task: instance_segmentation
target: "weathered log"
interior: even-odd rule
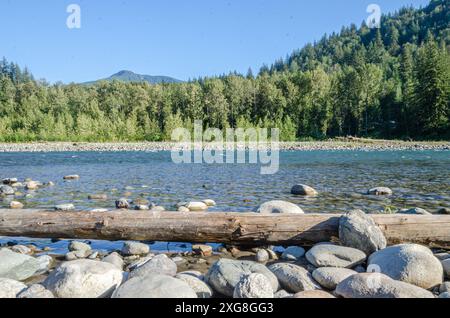
[[[178,242],[211,242],[252,245],[270,244],[307,246],[320,242],[329,241],[338,237],[339,214],[317,214],[289,215],[285,214],[263,215],[255,213],[219,213],[215,212],[203,213],[113,211],[104,213],[86,212],[63,212],[28,210],[0,210],[0,236],[44,238],[120,240],[136,240]],[[394,215],[372,215],[375,221],[383,231],[390,245],[406,242],[423,244],[431,247],[450,248],[450,215]]]

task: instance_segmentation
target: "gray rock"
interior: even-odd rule
[[[389,196],[393,194],[393,192],[390,188],[384,187],[375,187],[377,188],[373,188],[367,191],[369,195],[374,195],[378,196],[385,195]]]
[[[261,205],[257,211],[258,213],[265,214],[280,213],[285,214],[283,213],[290,214],[304,214],[304,211],[298,206],[292,203],[284,201],[276,200],[274,201],[270,201],[265,203]]]
[[[7,249],[2,249],[0,252],[0,277],[21,281],[25,280],[35,275],[39,271],[40,267],[40,263],[34,258],[30,256],[22,254],[16,253]]]
[[[368,271],[373,270],[385,274],[395,280],[399,280],[408,283],[427,289],[441,284],[443,280],[443,269],[439,260],[435,258],[431,250],[424,246],[413,244],[401,244],[384,249],[373,254],[369,257],[368,266]]]
[[[397,213],[402,214],[419,215],[431,215],[433,214],[429,212],[424,209],[415,207],[417,208],[406,209],[402,209]]]
[[[296,293],[301,291],[321,289],[320,285],[315,282],[311,274],[305,269],[297,265],[286,263],[277,263],[268,267],[275,275],[279,281],[282,288],[290,292]]]
[[[115,204],[117,209],[128,209],[130,208],[130,204],[127,199],[123,198],[120,199],[115,202]]]
[[[187,202],[186,208],[193,212],[199,212],[206,211],[209,207],[208,205],[203,202],[189,202],[188,204]]]
[[[24,204],[20,203],[22,202],[15,201],[11,201],[9,205],[10,209],[22,209],[24,208]]]
[[[63,263],[59,267],[52,271],[45,281],[43,285],[54,294],[57,298],[105,298],[110,297],[113,292],[121,283],[123,279],[123,272],[111,264],[104,262],[82,259]]]
[[[214,200],[210,199],[207,199],[202,201],[204,203],[209,207],[213,207],[216,206],[216,202]]]
[[[27,255],[32,254],[32,250],[26,246],[22,245],[16,245],[11,247],[11,250],[14,252]]]
[[[292,298],[309,299],[317,299],[336,298],[333,295],[327,292],[320,290],[310,290],[306,291],[300,292],[292,296]]]
[[[314,196],[318,194],[318,193],[316,190],[309,186],[301,184],[297,184],[299,185],[294,185],[291,190],[291,194],[296,195],[310,196]]]
[[[37,257],[36,260],[39,264],[39,268],[37,272],[36,271],[36,275],[39,275],[47,273],[50,269],[54,261],[52,257],[48,255],[44,255]]]
[[[446,215],[450,214],[450,208],[444,207],[445,208],[441,208],[437,210],[436,214],[445,214],[443,215],[447,214]]]
[[[270,281],[274,291],[278,291],[278,281],[275,275],[265,266],[256,262],[248,261],[242,261],[226,259],[221,259],[212,265],[206,276],[206,280],[213,289],[222,295],[232,297],[236,286],[243,277],[252,273],[260,273],[266,276]]]
[[[306,253],[306,257],[309,262],[316,267],[332,267],[351,268],[364,262],[366,258],[366,254],[363,252],[357,249],[329,244],[317,244],[311,249]]]
[[[78,175],[66,175],[68,176],[64,176],[63,179],[66,180],[76,180],[80,179],[80,176]]]
[[[195,277],[203,281],[205,281],[205,277],[201,272],[193,270],[187,270],[189,271],[184,271],[177,274],[178,275],[187,275]]]
[[[384,274],[378,273],[361,273],[349,277],[337,285],[336,294],[345,298],[434,298],[433,294],[430,292],[414,285],[399,281],[394,280]]]
[[[174,262],[168,257],[164,254],[159,254],[135,269],[130,273],[130,278],[137,277],[145,277],[150,275],[157,274],[171,276],[175,276],[177,272],[177,266],[175,262]]]
[[[146,211],[150,210],[150,206],[141,204],[139,205],[135,205],[134,210],[141,211]]]
[[[13,195],[15,194],[15,190],[10,186],[6,185],[0,185],[0,195]]]
[[[293,294],[288,292],[285,290],[280,290],[274,294],[274,298],[279,298],[277,299],[284,298],[292,298]]]
[[[195,292],[198,298],[202,298],[203,299],[212,297],[213,293],[212,289],[201,279],[200,278],[193,275],[183,273],[179,273],[174,277],[181,280],[188,284]]]
[[[113,252],[102,259],[103,262],[106,262],[112,264],[118,268],[118,269],[123,270],[124,262],[122,258],[117,252]]]
[[[69,251],[79,251],[86,252],[91,251],[91,247],[90,245],[83,242],[77,241],[71,241],[68,247]]]
[[[295,261],[299,259],[305,255],[305,250],[301,247],[293,246],[289,246],[291,247],[286,248],[281,257],[281,259],[291,261]]]
[[[326,267],[322,267],[317,269],[313,271],[312,275],[315,280],[323,287],[329,290],[334,290],[338,284],[347,278],[353,275],[357,274],[357,272],[353,270],[345,268]]]
[[[274,292],[271,283],[268,278],[264,275],[259,273],[253,273],[243,277],[238,283],[235,288],[233,296],[235,298],[244,298],[242,299],[251,298],[274,298]]]
[[[18,294],[28,287],[24,284],[18,281],[12,279],[6,278],[0,278],[0,299],[11,298],[16,298]]]
[[[145,277],[134,277],[128,280],[115,291],[112,298],[197,298],[196,292],[184,281],[165,275],[152,274]]]
[[[256,261],[260,263],[266,263],[268,260],[269,262],[270,256],[266,249],[260,249],[256,254]]]
[[[5,185],[10,185],[18,182],[18,179],[16,178],[6,178],[2,180],[2,183]]]
[[[72,204],[63,204],[55,206],[55,210],[58,211],[71,211],[75,210],[75,206]]]
[[[441,261],[444,272],[446,276],[446,277],[450,278],[450,259],[446,258],[448,259],[446,259],[442,261]]]
[[[383,233],[371,217],[360,210],[354,210],[341,217],[339,224],[339,239],[344,246],[355,248],[364,252],[369,255],[376,251],[377,251],[386,247],[387,243],[386,239]]]
[[[125,241],[121,251],[123,255],[128,255],[126,256],[133,255],[145,255],[149,253],[150,251],[150,247],[146,244],[141,243],[137,242],[127,241],[126,243]]]
[[[450,298],[450,292],[443,292],[445,293],[441,293],[439,296],[440,299],[446,299]]]
[[[450,292],[450,282],[444,282],[444,283],[440,285],[439,292],[442,293],[446,292]]]
[[[440,253],[434,254],[435,257],[442,261],[450,258],[450,253],[444,252],[442,253]]]
[[[53,294],[42,285],[40,284],[34,284],[29,287],[25,290],[18,294],[17,298],[27,298],[44,299],[55,298]]]

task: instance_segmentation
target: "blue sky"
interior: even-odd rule
[[[367,18],[366,7],[373,2],[380,5],[383,13],[392,12],[405,5],[424,6],[429,0],[284,0],[96,0],[43,0],[39,1],[19,0],[0,0],[0,55],[30,68],[37,78],[45,78],[49,81],[82,82],[102,78],[124,69],[143,74],[172,76],[184,80],[200,76],[220,74],[235,70],[244,74],[250,66],[256,72],[263,63],[271,64],[274,60],[287,54],[309,42],[320,39],[323,34],[341,30],[341,26],[353,23],[359,24]],[[73,3],[81,6],[81,29],[70,29],[66,27],[67,6]]]

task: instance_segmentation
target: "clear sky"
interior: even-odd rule
[[[235,70],[244,74],[250,66],[256,73],[264,62],[269,64],[309,42],[320,39],[323,34],[341,30],[342,26],[354,23],[358,25],[367,18],[366,7],[372,3],[378,4],[384,13],[394,11],[405,5],[422,6],[427,4],[428,0],[241,0],[44,0],[37,1],[22,0],[0,0],[0,55],[23,66],[28,66],[36,78],[45,78],[50,81],[81,82],[107,77],[120,70],[130,70],[142,74],[171,76],[183,80],[200,76],[220,74]],[[81,29],[69,29],[66,25],[68,14],[66,10],[69,4],[78,4],[81,9]]]

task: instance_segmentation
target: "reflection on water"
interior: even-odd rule
[[[31,178],[42,182],[53,181],[57,185],[28,193],[26,198],[19,198],[27,208],[52,208],[55,204],[73,203],[78,210],[96,208],[113,208],[115,199],[128,195],[130,199],[143,197],[172,211],[179,201],[214,199],[218,205],[209,211],[253,211],[263,202],[276,199],[285,200],[298,204],[306,213],[333,213],[358,208],[368,211],[384,210],[386,206],[399,208],[421,207],[433,213],[438,207],[450,207],[450,156],[448,151],[391,151],[375,152],[353,151],[286,151],[281,153],[279,173],[272,175],[260,175],[260,166],[248,164],[172,164],[169,152],[69,153],[0,153],[0,178],[15,177],[20,179]],[[314,198],[295,197],[290,194],[290,187],[297,183],[309,184],[321,194]],[[365,192],[373,186],[389,186],[395,194],[390,198],[366,196]],[[89,201],[86,196],[93,193],[108,193],[108,201]],[[62,176],[77,173],[82,178],[77,181],[63,181]],[[0,207],[8,207],[8,201],[0,201]]]

